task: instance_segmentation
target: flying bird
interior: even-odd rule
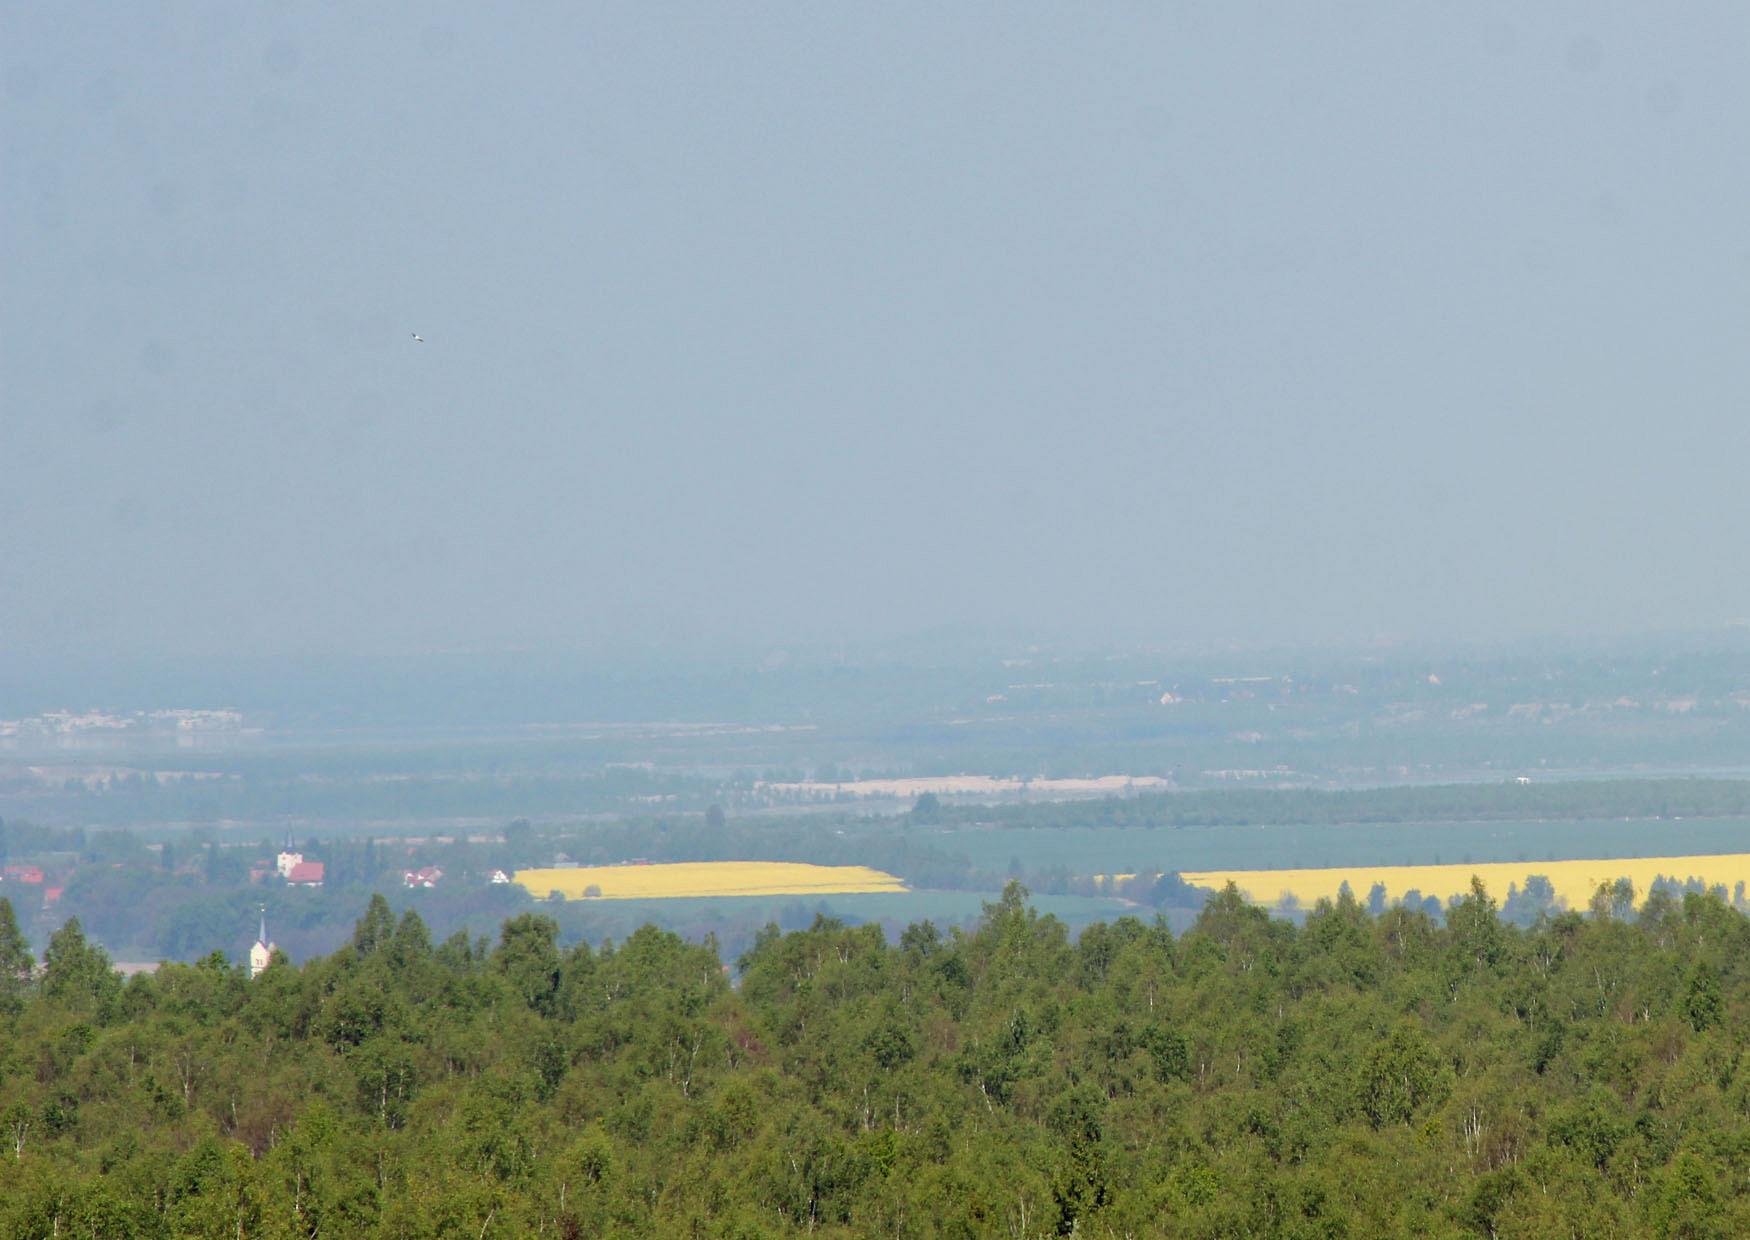
[[[411,333],[413,341],[420,343],[425,343],[424,339],[416,333]]]

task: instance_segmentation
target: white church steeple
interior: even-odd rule
[[[265,924],[265,906],[262,906],[259,934],[249,953],[251,979],[255,977],[265,970],[276,946],[268,940]]]

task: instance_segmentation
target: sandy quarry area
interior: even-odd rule
[[[836,783],[815,782],[761,783],[760,789],[778,796],[813,798],[913,798],[926,793],[942,796],[1010,796],[1033,794],[1050,796],[1117,795],[1134,791],[1164,791],[1172,786],[1164,777],[1113,775],[1088,778],[1025,779],[979,775],[958,775],[894,779],[870,779]]]

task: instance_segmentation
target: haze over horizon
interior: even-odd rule
[[[1197,643],[1470,640],[1713,629],[1750,615],[1742,542],[1750,289],[1750,163],[1743,159],[1750,11],[1723,4],[1669,16],[1627,4],[1287,10],[1186,4],[1131,11],[891,9],[489,11],[452,2],[353,10],[116,9],[98,23],[76,9],[28,1],[0,12],[0,462],[0,650],[13,660],[70,653],[276,655],[339,651],[671,649],[880,639],[947,626]]]

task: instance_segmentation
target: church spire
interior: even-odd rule
[[[265,923],[265,904],[260,906],[259,938],[249,951],[250,977],[256,977],[267,968],[275,947],[268,939]]]

